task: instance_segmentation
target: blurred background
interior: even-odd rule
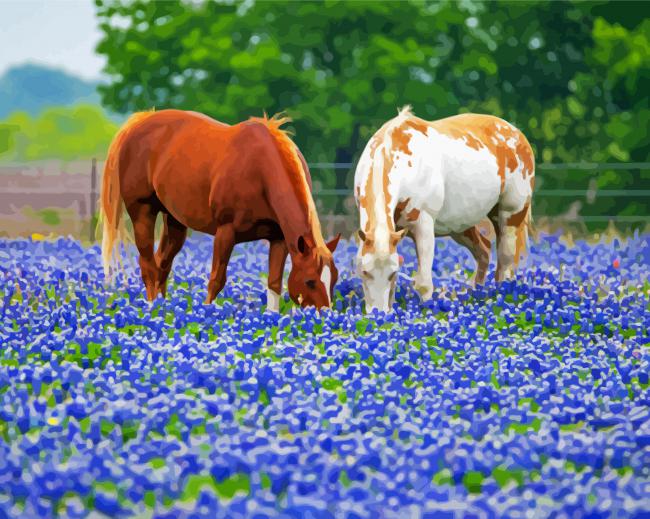
[[[355,229],[357,218],[351,189],[355,163],[369,137],[404,104],[411,104],[418,117],[436,119],[467,111],[495,114],[506,119],[525,132],[537,155],[537,181],[533,210],[537,226],[551,230],[561,228],[576,233],[599,233],[611,225],[624,234],[650,226],[650,2],[368,2],[334,1],[317,2],[81,1],[0,1],[0,236],[71,234],[84,240],[93,240],[103,157],[113,136],[128,114],[138,110],[176,108],[200,111],[230,124],[254,115],[286,111],[293,119],[294,139],[310,163],[318,208],[327,234]]]

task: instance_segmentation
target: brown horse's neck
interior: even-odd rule
[[[302,164],[299,158],[294,144],[283,132],[272,132],[279,154],[271,153],[271,159],[265,161],[266,170],[264,175],[268,200],[274,212],[292,256],[297,252],[298,239],[302,236],[308,245],[319,252],[327,251],[322,235],[318,218]]]
[[[302,194],[297,190],[283,169],[279,171],[269,172],[267,186],[267,192],[268,200],[276,217],[292,256],[296,251],[298,241],[301,236],[308,242],[315,245],[319,237],[322,242],[322,237],[314,235],[314,226],[319,227],[317,217],[310,213],[308,201],[300,199]]]

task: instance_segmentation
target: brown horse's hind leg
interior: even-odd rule
[[[231,253],[235,243],[235,234],[232,224],[219,226],[215,234],[212,269],[208,285],[208,292],[205,304],[210,304],[214,300],[225,284],[227,268]]]
[[[473,278],[473,283],[475,286],[484,284],[490,260],[491,247],[491,243],[489,239],[481,234],[478,226],[474,226],[461,233],[452,233],[450,236],[458,243],[468,248],[473,256],[477,264],[477,268]]]
[[[279,240],[274,240],[270,242],[269,259],[269,269],[267,297],[267,310],[275,312],[279,312],[280,295],[282,290],[283,275],[285,263],[288,253],[288,249],[285,241],[283,239]]]
[[[158,249],[155,256],[156,263],[159,270],[159,275],[156,287],[157,291],[164,297],[166,296],[166,283],[172,267],[173,260],[184,244],[187,234],[187,228],[172,216],[166,212],[163,216],[164,227]]]
[[[157,292],[156,287],[158,276],[158,268],[155,260],[153,247],[154,243],[154,232],[155,222],[157,215],[157,209],[152,204],[139,202],[135,202],[127,207],[127,211],[133,223],[135,242],[140,255],[139,261],[141,269],[141,273],[147,294],[147,300],[152,301],[155,297]]]

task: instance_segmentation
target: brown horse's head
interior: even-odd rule
[[[338,271],[335,265],[332,254],[336,247],[340,238],[340,234],[335,238],[327,243],[325,247],[316,247],[311,241],[302,236],[298,239],[295,249],[292,253],[292,268],[288,281],[288,291],[292,300],[303,307],[309,306],[324,307],[330,307],[334,287],[338,277]]]

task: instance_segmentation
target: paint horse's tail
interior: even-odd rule
[[[108,281],[111,277],[111,265],[115,249],[122,242],[126,239],[126,230],[122,216],[123,208],[123,201],[120,190],[119,169],[119,160],[121,149],[133,126],[153,113],[152,111],[137,113],[131,116],[117,134],[110,145],[103,173],[100,206],[100,214],[99,218],[103,225],[102,240],[102,259],[105,276]]]

